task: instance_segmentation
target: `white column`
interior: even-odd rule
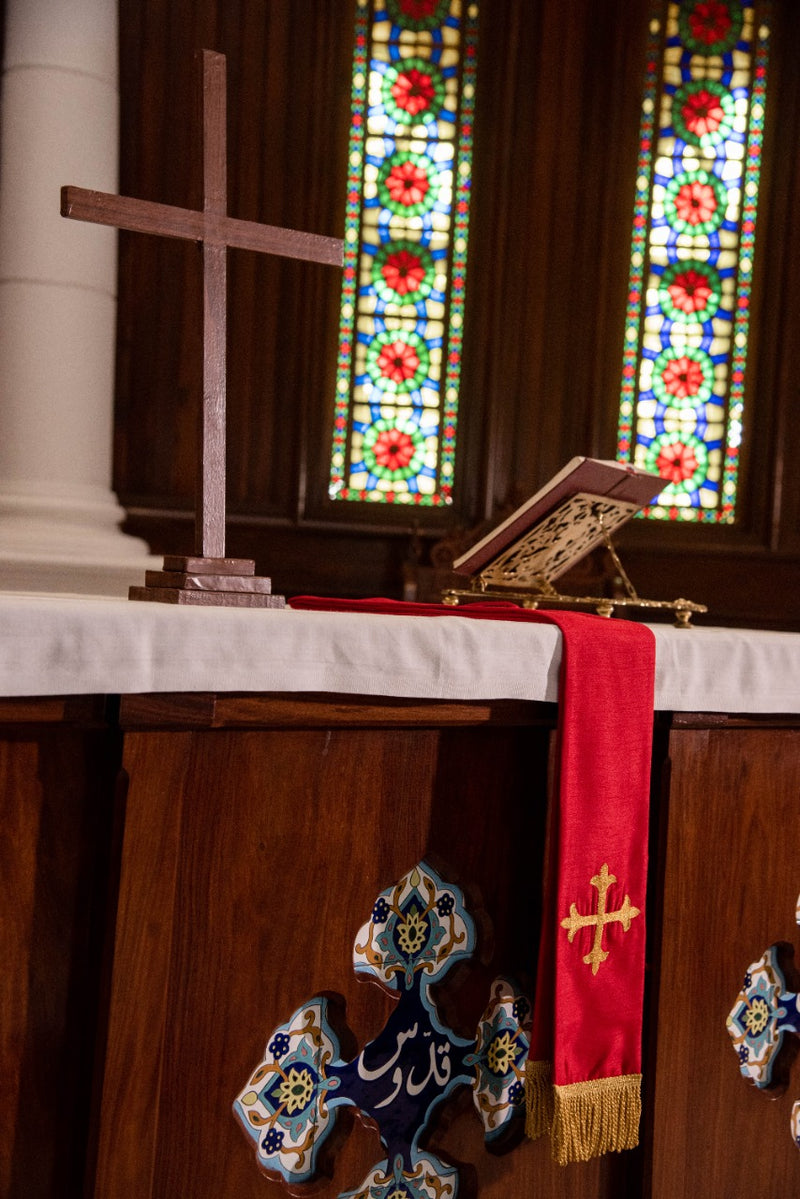
[[[129,583],[141,583],[145,565],[153,565],[144,542],[124,535],[117,526],[125,515],[111,489],[116,295],[116,231],[60,217],[60,188],[66,184],[116,192],[118,184],[117,0],[6,0],[5,56],[0,109],[0,590],[38,590],[125,595]]]

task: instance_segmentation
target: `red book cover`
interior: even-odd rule
[[[595,505],[574,503],[575,497],[592,497],[600,501],[607,531],[617,527],[650,502],[663,488],[668,480],[629,465],[576,456],[544,487],[454,562],[453,567],[457,573],[472,575],[481,571],[512,546],[542,526],[543,544],[560,539],[562,544],[549,569],[539,568],[549,578],[555,578],[603,540],[602,524],[587,517]]]

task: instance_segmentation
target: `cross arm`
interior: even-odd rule
[[[217,213],[197,211],[68,185],[61,189],[61,216],[122,228],[127,230],[269,253],[275,255],[339,266],[343,264],[343,241],[338,239],[241,220]]]

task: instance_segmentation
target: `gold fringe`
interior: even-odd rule
[[[536,1139],[550,1131],[553,1120],[553,1087],[551,1081],[550,1063],[546,1061],[528,1061],[526,1063],[526,1078],[525,1082],[526,1100],[526,1118],[525,1133],[531,1139]]]
[[[641,1074],[630,1074],[554,1087],[554,1113],[551,1134],[553,1159],[561,1165],[577,1161],[585,1161],[608,1152],[634,1148],[638,1143],[641,1108]]]

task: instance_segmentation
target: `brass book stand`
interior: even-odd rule
[[[470,575],[465,588],[446,588],[442,593],[442,603],[455,607],[462,602],[494,600],[510,601],[529,609],[549,607],[589,609],[607,618],[617,609],[667,610],[674,613],[676,627],[690,628],[693,614],[707,612],[707,606],[681,598],[670,601],[643,599],[637,593],[612,542],[611,533],[632,517],[666,481],[636,472],[636,486],[644,489],[645,501],[613,495],[570,490],[570,476],[579,486],[581,478],[587,478],[587,465],[625,472],[622,490],[631,495],[631,468],[587,459],[575,459],[556,479],[557,486],[543,490],[454,563],[453,571]],[[625,591],[624,597],[562,595],[554,585],[556,579],[601,543],[608,550]]]

